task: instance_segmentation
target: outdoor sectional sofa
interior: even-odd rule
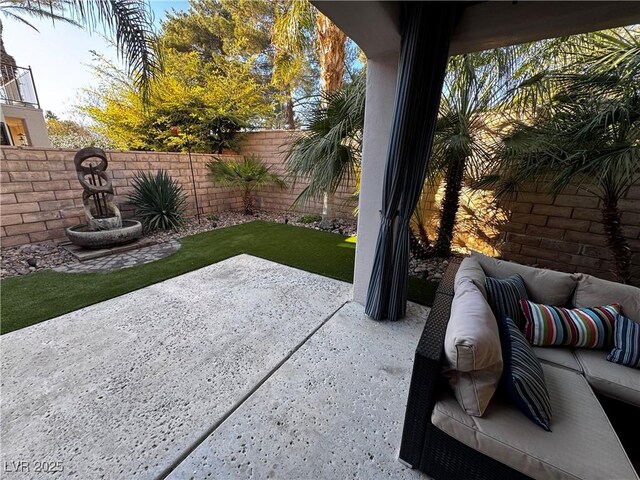
[[[536,425],[503,396],[495,394],[481,417],[467,415],[454,396],[445,372],[447,367],[444,350],[445,339],[456,287],[469,273],[466,263],[473,261],[473,257],[461,264],[459,259],[451,263],[441,282],[416,351],[399,456],[400,461],[424,472],[435,480],[476,479],[639,479],[636,472],[599,400],[611,401],[636,424],[640,415],[640,370],[607,362],[607,351],[563,348],[533,348],[543,369],[552,409],[552,431],[548,432]],[[534,296],[570,288],[570,304],[581,307],[618,303],[622,305],[622,313],[635,322],[640,322],[640,289],[605,281],[588,275],[563,273],[529,267],[476,255],[486,275],[504,279],[516,271],[523,274],[526,290],[534,290]],[[555,290],[553,283],[559,279],[563,285]],[[636,436],[633,448],[640,448]]]

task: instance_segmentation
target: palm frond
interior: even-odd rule
[[[326,193],[334,194],[339,186],[351,182],[355,176],[355,168],[360,162],[364,121],[364,114],[366,78],[363,74],[337,92],[325,93],[315,101],[305,125],[306,129],[293,143],[285,155],[285,164],[290,177],[294,184],[301,178],[309,182],[298,197],[295,202],[302,205],[312,199],[318,199]]]
[[[148,100],[152,79],[162,70],[162,60],[153,26],[153,20],[145,0],[37,0],[1,0],[0,5],[0,12],[33,27],[22,16],[29,16],[60,21],[84,27],[89,31],[95,31],[100,27],[113,38],[119,55],[126,63],[128,72],[143,95],[144,103]]]

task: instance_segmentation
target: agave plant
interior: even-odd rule
[[[255,156],[245,156],[241,162],[229,161],[225,161],[219,158],[214,161],[207,164],[209,171],[209,177],[213,182],[225,187],[241,189],[245,215],[249,215],[253,214],[253,192],[257,187],[274,186],[283,189],[288,186],[278,175],[271,173],[269,168],[265,166],[259,158]]]
[[[174,229],[182,225],[182,217],[186,209],[186,195],[178,182],[170,177],[166,171],[161,169],[154,174],[141,171],[137,171],[132,182],[134,190],[129,197],[130,202],[135,206],[136,215],[140,217],[146,231]]]

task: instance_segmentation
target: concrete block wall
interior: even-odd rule
[[[304,205],[292,206],[296,199],[307,183],[298,181],[294,184],[287,176],[283,160],[288,144],[298,136],[301,132],[282,130],[251,132],[246,138],[239,153],[243,155],[256,155],[276,174],[287,181],[289,188],[282,190],[275,187],[267,187],[256,192],[255,199],[255,204],[257,208],[274,211],[286,211],[291,209],[296,212],[317,214],[322,212],[322,201],[311,201]],[[355,182],[350,182],[339,188],[334,200],[334,210],[337,218],[352,218],[357,204],[351,198],[355,190]]]
[[[616,280],[615,269],[612,255],[607,245],[601,214],[601,201],[586,189],[570,185],[556,198],[545,191],[546,184],[544,180],[538,184],[522,187],[516,198],[508,202],[498,202],[495,208],[498,215],[497,222],[493,223],[483,216],[483,209],[472,205],[474,199],[463,196],[453,245],[482,251],[487,254],[526,264],[533,264],[562,271],[588,273],[605,279]],[[640,182],[639,180],[619,203],[622,219],[623,232],[632,251],[632,283],[640,286]],[[437,231],[440,196],[431,192],[423,196],[422,207],[428,222],[429,234],[434,238]],[[464,208],[471,204],[478,217],[469,220]],[[464,191],[471,196],[475,193]]]
[[[555,198],[544,191],[543,185],[532,185],[518,193],[515,201],[506,207],[511,211],[510,221],[502,226],[504,241],[500,248],[503,257],[517,262],[537,264],[541,266],[569,272],[583,272],[607,279],[615,280],[613,257],[607,245],[601,214],[601,200],[583,188],[571,186]],[[640,182],[636,182],[619,203],[623,231],[632,253],[632,283],[640,286]]]
[[[69,226],[85,222],[82,200],[82,189],[78,181],[73,161],[76,150],[33,148],[3,147],[0,159],[0,242],[3,247],[46,241],[66,241],[64,229]],[[116,204],[120,207],[124,217],[131,217],[134,212],[126,197],[132,192],[132,181],[137,170],[155,172],[159,169],[164,169],[182,185],[188,199],[187,216],[192,218],[196,214],[189,158],[188,154],[146,152],[107,151],[109,164],[107,171],[113,182]],[[196,191],[201,215],[207,215],[225,211],[242,209],[242,199],[239,191],[215,186],[208,178],[206,164],[214,159],[214,155],[192,154]],[[285,176],[282,158],[286,143],[293,136],[290,131],[249,132],[244,148],[238,153],[230,152],[215,157],[238,160],[244,155],[256,154],[277,173]],[[304,184],[300,183],[293,188],[282,191],[272,188],[256,192],[256,207],[270,210],[288,211]],[[336,206],[341,206],[354,189],[346,186],[337,197]],[[335,210],[339,216],[352,217],[353,205]],[[314,203],[299,211],[318,213],[323,209],[320,204]]]
[[[85,222],[82,198],[82,189],[78,181],[73,161],[76,150],[21,148],[3,148],[1,161],[0,234],[2,247],[53,240],[57,241],[66,239],[63,228]],[[189,160],[187,155],[149,152],[131,152],[109,151],[107,172],[112,179],[116,204],[120,207],[124,217],[132,217],[134,208],[128,203],[127,197],[131,192],[135,171],[155,172],[161,168],[167,170],[170,175],[181,184],[187,196],[187,216],[195,216],[195,205]],[[201,213],[205,215],[227,210],[238,210],[243,203],[236,192],[214,186],[207,178],[206,164],[213,159],[211,155],[192,154],[197,196]]]

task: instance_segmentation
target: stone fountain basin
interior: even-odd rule
[[[142,225],[139,221],[133,220],[123,220],[121,228],[106,230],[101,230],[93,231],[89,230],[86,224],[72,226],[66,229],[66,234],[68,238],[73,244],[86,248],[95,249],[124,244],[134,241],[142,235]]]

